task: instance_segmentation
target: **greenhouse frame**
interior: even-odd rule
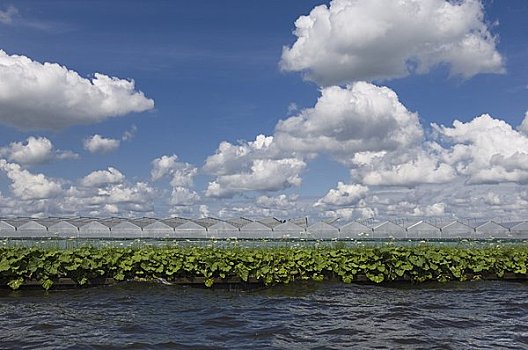
[[[302,219],[283,220],[271,217],[257,219],[237,218],[225,220],[216,218],[189,219],[180,217],[160,218],[127,218],[115,217],[105,218],[83,217],[47,217],[43,218],[21,217],[0,218],[0,239],[32,239],[53,238],[68,239],[73,238],[88,239],[258,239],[357,240],[378,240],[403,239],[416,240],[439,239],[449,240],[454,239],[504,239],[523,240],[528,239],[528,221],[500,222],[493,220],[476,222],[471,226],[459,220],[445,221],[437,220],[400,220],[359,222],[355,221],[345,222],[339,225],[335,222],[317,221],[310,224],[306,218]],[[444,222],[440,228],[437,222]],[[407,223],[405,227],[397,223]]]

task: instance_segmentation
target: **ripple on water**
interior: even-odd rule
[[[489,282],[433,284],[391,287],[381,286],[308,283],[249,292],[214,289],[210,290],[181,287],[127,284],[78,290],[44,292],[38,291],[9,292],[0,290],[0,348],[51,349],[322,349],[393,349],[463,349],[470,348],[493,349],[528,349],[528,285],[524,283]]]

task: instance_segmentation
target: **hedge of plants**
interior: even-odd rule
[[[335,280],[347,283],[362,281],[378,283],[402,280],[417,283],[427,281],[462,281],[470,279],[501,278],[507,274],[527,278],[528,246],[498,246],[482,248],[460,247],[443,247],[431,245],[410,247],[387,246],[383,247],[300,247],[246,248],[182,247],[101,248],[85,247],[70,249],[14,248],[0,248],[0,285],[16,289],[26,284],[38,282],[44,289],[50,289],[60,278],[68,278],[80,286],[94,284],[100,279],[110,278],[116,281],[171,281],[200,279],[209,288],[215,283],[234,279],[244,283],[253,282],[268,286],[306,280],[318,281]]]

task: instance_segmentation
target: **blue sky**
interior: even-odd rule
[[[408,1],[408,5],[390,9],[390,1],[339,1],[330,2],[310,1],[297,2],[137,1],[0,1],[0,48],[6,55],[0,62],[0,153],[0,215],[11,215],[234,216],[302,216],[351,219],[388,216],[458,216],[514,217],[526,215],[528,171],[521,163],[528,154],[527,126],[519,129],[528,108],[528,3],[522,0],[449,3],[442,0]],[[97,73],[136,85],[112,90],[103,100],[95,82]],[[315,21],[300,32],[299,16]],[[257,147],[258,134],[274,138]],[[361,100],[355,108],[340,99]],[[68,71],[80,78],[62,80]],[[62,68],[52,69],[45,62],[58,63]],[[374,106],[364,111],[361,103]],[[35,88],[32,78],[42,82]]]

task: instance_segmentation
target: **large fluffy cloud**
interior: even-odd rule
[[[258,191],[265,192],[282,190],[292,186],[299,186],[302,182],[300,175],[306,165],[305,161],[293,151],[280,149],[272,136],[258,135],[254,141],[247,142],[241,141],[237,146],[226,141],[220,144],[215,154],[208,157],[203,168],[205,172],[217,176],[215,180],[210,182],[206,191],[206,196],[224,198],[251,191]]]
[[[382,0],[333,0],[328,7],[324,5],[317,6],[306,16],[299,17],[295,23],[296,42],[290,47],[284,47],[280,64],[282,69],[288,71],[303,71],[307,78],[325,86],[360,80],[380,80],[406,76],[413,71],[423,73],[440,64],[449,64],[451,74],[470,77],[480,73],[498,73],[504,71],[502,58],[496,49],[496,39],[490,32],[484,20],[483,7],[479,0],[448,1],[444,0],[408,0],[404,1]]]
[[[342,182],[338,182],[336,189],[330,189],[328,193],[323,197],[316,202],[314,206],[324,206],[328,205],[333,206],[349,206],[357,204],[361,199],[365,198],[368,191],[368,187],[357,184],[353,184],[347,185]]]
[[[49,179],[44,174],[35,174],[21,168],[21,166],[15,163],[10,163],[0,158],[0,170],[4,171],[7,176],[11,181],[11,190],[16,197],[23,200],[32,200],[53,198],[61,194],[63,190],[60,182],[55,180]]]
[[[112,184],[119,184],[123,182],[125,177],[120,171],[110,166],[107,170],[102,170],[94,171],[87,175],[81,179],[81,185],[87,187],[98,187],[103,185]]]
[[[400,102],[395,92],[386,87],[381,87],[365,82],[358,82],[344,88],[334,86],[322,89],[320,97],[314,107],[303,110],[300,114],[281,121],[276,125],[275,140],[279,148],[284,150],[308,153],[329,153],[336,159],[346,162],[357,152],[393,150],[410,146],[421,141],[423,137],[423,131],[416,114],[409,111]]]
[[[0,122],[21,129],[59,129],[78,124],[89,124],[99,122],[108,118],[120,116],[133,112],[141,112],[154,108],[154,101],[145,97],[143,93],[135,90],[134,81],[121,79],[96,73],[92,79],[83,78],[77,72],[55,63],[41,63],[24,56],[10,55],[0,49]]]
[[[54,159],[75,159],[79,157],[76,153],[69,151],[56,150],[50,140],[44,137],[37,137],[29,136],[25,142],[13,142],[4,147],[0,147],[0,156],[5,157],[10,161],[23,165],[31,165],[44,163]]]
[[[434,130],[451,145],[443,155],[443,161],[453,165],[460,175],[467,177],[469,183],[496,183],[507,182],[528,183],[528,136],[516,130],[506,122],[484,114],[466,123],[455,121],[452,127],[441,126],[433,124]]]
[[[250,169],[246,172],[218,176],[213,182],[210,182],[206,191],[206,196],[211,197],[231,197],[237,194],[249,191],[278,191],[293,186],[299,186],[302,180],[298,174],[305,168],[306,164],[303,160],[293,158],[275,159],[256,159],[252,161]]]

